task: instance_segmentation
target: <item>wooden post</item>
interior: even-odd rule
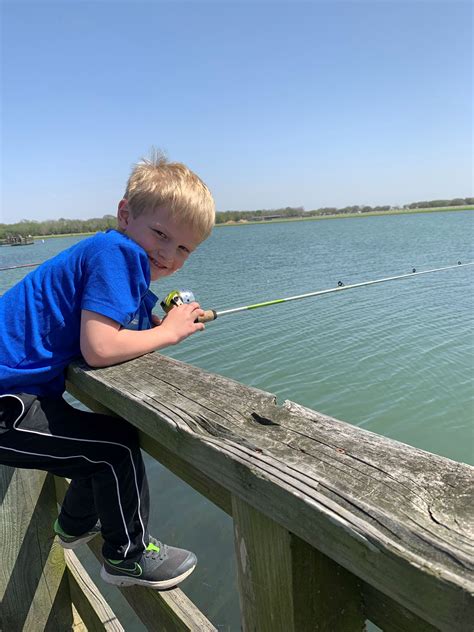
[[[43,630],[47,631],[71,629],[73,622],[72,608],[63,550],[54,540],[53,523],[57,516],[57,505],[53,476],[44,472],[0,466],[0,558],[0,630],[7,632],[17,632],[33,630]]]
[[[297,537],[243,501],[234,496],[232,500],[239,589],[243,628],[244,632],[271,632],[278,629],[287,632],[357,632],[365,629],[365,618],[362,612],[362,601],[356,577]]]

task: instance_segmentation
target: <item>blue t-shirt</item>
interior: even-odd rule
[[[69,363],[80,354],[80,332],[81,310],[86,309],[110,318],[127,328],[146,329],[151,327],[151,312],[158,298],[149,290],[150,278],[149,261],[146,252],[137,243],[114,229],[83,240],[44,263],[0,297],[0,394],[26,392],[37,395],[54,396],[61,395],[65,387],[64,370]]]

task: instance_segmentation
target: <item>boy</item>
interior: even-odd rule
[[[193,571],[198,559],[191,552],[162,544],[147,533],[149,504],[148,485],[135,429],[120,419],[78,410],[68,405],[62,397],[65,388],[64,370],[73,359],[81,354],[90,366],[101,367],[116,364],[177,343],[205,327],[195,320],[204,313],[196,302],[176,307],[161,321],[151,314],[157,298],[149,289],[149,284],[180,269],[188,257],[211,232],[215,216],[214,200],[207,187],[197,176],[181,163],[168,163],[163,156],[157,155],[134,166],[123,200],[118,204],[118,229],[87,238],[43,264],[0,297],[0,464],[45,470],[72,480],[54,528],[63,547],[72,548],[91,539],[100,531],[104,539],[102,577],[107,582],[118,585],[137,584],[163,590],[177,585]]]

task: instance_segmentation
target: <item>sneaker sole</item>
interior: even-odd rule
[[[192,573],[196,566],[196,564],[182,574],[174,578],[160,581],[153,581],[143,580],[136,577],[132,577],[113,575],[108,573],[104,566],[102,566],[100,573],[101,578],[106,582],[121,587],[136,585],[142,586],[157,590],[165,590],[176,586],[189,576]]]
[[[57,534],[58,541],[62,548],[69,549],[74,549],[88,542],[94,538],[99,534],[94,532],[94,534],[72,541],[74,542],[69,542],[62,540],[60,536]]]

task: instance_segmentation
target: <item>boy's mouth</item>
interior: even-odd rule
[[[154,268],[161,271],[166,270],[167,270],[167,266],[160,264],[157,260],[150,256],[149,255],[149,259]]]

